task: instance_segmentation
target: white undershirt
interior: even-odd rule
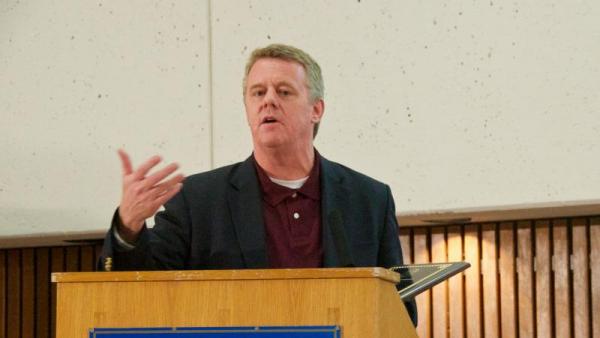
[[[309,177],[307,175],[307,177],[295,180],[288,180],[278,179],[270,177],[269,178],[272,182],[285,187],[292,189],[298,189],[303,186],[303,184],[307,181]]]

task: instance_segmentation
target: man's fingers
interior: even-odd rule
[[[132,167],[130,159],[127,153],[122,149],[118,149],[118,154],[120,158],[122,166],[122,169],[123,175],[127,175],[131,174],[133,170]]]
[[[152,187],[177,170],[179,166],[175,163],[172,163],[160,170],[147,177],[144,183],[147,187]]]
[[[134,175],[136,179],[140,179],[144,178],[147,173],[162,160],[159,156],[155,155],[150,158],[143,163],[134,173]]]
[[[165,194],[172,188],[177,184],[182,182],[185,177],[181,174],[179,174],[171,178],[166,181],[154,186],[151,190],[148,191],[148,196],[153,199],[159,198],[161,196]]]
[[[169,188],[164,194],[159,197],[156,201],[157,208],[164,204],[180,191],[183,185],[182,183],[177,183]]]

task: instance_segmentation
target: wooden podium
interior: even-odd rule
[[[340,269],[328,269],[228,270],[194,271],[53,273],[51,280],[57,284],[57,313],[56,336],[61,338],[88,337],[90,329],[106,327],[118,328],[127,327],[222,327],[247,326],[303,326],[340,325],[343,338],[400,337],[417,337],[416,332],[395,287],[400,275],[382,268],[362,268]]]

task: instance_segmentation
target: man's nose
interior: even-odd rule
[[[266,107],[276,107],[277,103],[277,97],[275,89],[271,88],[268,88],[263,98],[263,105]]]

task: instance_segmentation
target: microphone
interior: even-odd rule
[[[332,232],[337,254],[340,262],[340,267],[355,267],[351,254],[348,248],[348,243],[343,226],[343,219],[340,210],[333,210],[329,215],[328,219]]]

